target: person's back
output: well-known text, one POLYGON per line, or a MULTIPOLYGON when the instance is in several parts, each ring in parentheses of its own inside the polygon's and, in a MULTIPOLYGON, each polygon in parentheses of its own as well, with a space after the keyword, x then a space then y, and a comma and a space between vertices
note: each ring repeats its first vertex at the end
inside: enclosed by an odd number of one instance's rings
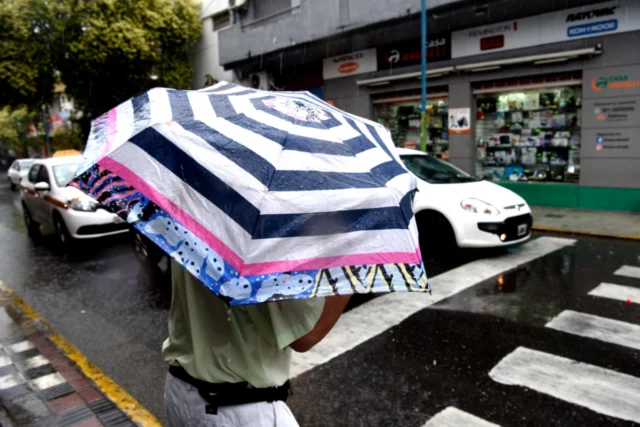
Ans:
POLYGON ((165 402, 169 423, 176 426, 199 425, 204 422, 208 425, 242 426, 251 425, 297 425, 285 402, 288 391, 288 380, 292 347, 298 351, 306 351, 326 335, 337 320, 349 297, 336 297, 325 307, 325 299, 310 299, 269 303, 231 308, 176 262, 172 260, 172 300, 169 325, 169 337, 163 345, 163 356, 171 365, 165 392, 165 402))

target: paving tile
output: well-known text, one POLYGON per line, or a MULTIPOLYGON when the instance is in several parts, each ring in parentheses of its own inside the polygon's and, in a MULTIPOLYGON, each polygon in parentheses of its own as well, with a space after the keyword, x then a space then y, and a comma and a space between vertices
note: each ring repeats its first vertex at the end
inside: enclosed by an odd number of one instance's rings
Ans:
POLYGON ((0 378, 0 390, 5 390, 17 386, 17 385, 25 383, 25 379, 17 372, 1 377, 0 378))
POLYGON ((103 398, 103 399, 93 402, 88 405, 91 410, 95 413, 102 423, 106 426, 134 426, 130 419, 110 400, 103 398))
POLYGON ((77 393, 71 393, 62 397, 52 400, 48 401, 47 404, 52 412, 56 413, 63 412, 69 409, 73 408, 77 406, 82 406, 86 404, 77 393))
POLYGON ((91 386, 84 388, 85 389, 78 390, 78 392, 84 400, 88 403, 90 403, 104 399, 104 395, 93 387, 91 386))
POLYGON ((50 365, 45 365, 43 366, 37 367, 29 370, 24 373, 25 376, 29 379, 36 379, 53 373, 56 372, 54 368, 50 365))
POLYGON ((39 350, 37 348, 33 348, 23 352, 11 354, 11 359, 15 362, 17 362, 32 358, 37 356, 41 354, 39 350))
POLYGON ((49 388, 57 386, 66 382, 66 381, 59 373, 55 372, 31 380, 31 384, 32 384, 34 388, 41 391, 49 388))
POLYGON ((94 417, 84 420, 79 423, 73 425, 73 427, 102 427, 103 425, 98 419, 98 418, 94 416, 94 417))
POLYGON ((35 349, 35 345, 30 341, 28 340, 25 340, 3 347, 7 349, 12 353, 22 353, 28 350, 35 349))
POLYGON ((10 374, 17 373, 18 371, 15 365, 11 364, 10 365, 2 366, 0 368, 0 377, 3 377, 10 374))
POLYGON ((72 426, 80 422, 94 417, 94 415, 87 406, 83 405, 68 410, 61 413, 56 416, 56 425, 61 427, 66 426, 72 426))
POLYGON ((33 390, 25 383, 4 390, 0 390, 0 401, 7 402, 33 392, 33 390))
POLYGON ((9 366, 13 364, 13 362, 9 356, 3 353, 1 354, 0 355, 0 367, 2 367, 9 366))
POLYGON ((49 364, 49 360, 41 355, 39 355, 34 357, 17 362, 16 365, 23 371, 28 371, 28 370, 49 364))
POLYGON ((10 401, 4 402, 3 400, 3 405, 16 425, 30 425, 35 421, 48 417, 51 413, 51 412, 41 399, 36 394, 32 392, 10 401))
POLYGON ((1 343, 3 347, 23 341, 28 340, 28 336, 22 333, 12 335, 3 337, 0 339, 0 343, 1 343))
POLYGON ((52 400, 74 392, 73 387, 69 383, 65 382, 65 383, 47 389, 41 392, 42 397, 46 400, 52 400))

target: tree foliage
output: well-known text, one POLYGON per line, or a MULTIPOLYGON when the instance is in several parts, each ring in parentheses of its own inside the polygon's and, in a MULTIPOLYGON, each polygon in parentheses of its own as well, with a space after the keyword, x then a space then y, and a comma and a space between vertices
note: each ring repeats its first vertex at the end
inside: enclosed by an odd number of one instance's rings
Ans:
POLYGON ((197 6, 193 0, 141 0, 133 1, 111 0, 65 0, 58 4, 56 12, 65 36, 64 52, 57 67, 60 71, 68 92, 83 111, 93 118, 138 93, 156 86, 189 88, 192 70, 189 58, 190 49, 200 35, 201 27, 197 6))
POLYGON ((29 136, 29 128, 36 120, 38 114, 30 110, 24 106, 14 109, 8 106, 0 109, 0 149, 10 149, 25 156, 29 156, 29 149, 34 149, 42 145, 42 138, 29 136))
POLYGON ((1 0, 0 5, 0 105, 10 105, 14 107, 24 104, 33 107, 50 102, 52 92, 54 64, 54 50, 51 45, 51 19, 48 8, 43 0, 1 0))
POLYGON ((196 0, 0 0, 0 108, 4 105, 19 106, 23 104, 31 108, 50 102, 55 71, 59 71, 62 80, 85 121, 84 128, 85 133, 90 120, 136 94, 156 86, 189 88, 191 80, 192 68, 189 57, 190 50, 200 34, 201 27, 196 0))

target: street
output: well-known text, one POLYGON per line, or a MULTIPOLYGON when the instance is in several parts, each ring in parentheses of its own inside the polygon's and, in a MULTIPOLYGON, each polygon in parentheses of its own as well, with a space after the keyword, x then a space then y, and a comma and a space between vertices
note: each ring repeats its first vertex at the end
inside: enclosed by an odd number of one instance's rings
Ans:
MULTIPOLYGON (((531 242, 508 251, 466 251, 457 259, 427 264, 434 291, 433 296, 389 294, 381 297, 355 299, 334 331, 314 351, 294 357, 295 393, 289 403, 301 426, 327 426, 446 425, 448 416, 474 420, 475 425, 532 426, 639 425, 640 413, 640 300, 634 298, 640 288, 640 267, 640 247, 637 242, 599 238, 534 234, 531 242), (547 373, 557 369, 558 374, 540 375, 536 363, 547 373), (627 291, 631 297, 615 299, 627 291)), ((163 422, 163 390, 166 368, 159 351, 167 333, 167 318, 171 297, 167 274, 143 267, 136 259, 128 235, 86 243, 72 256, 62 255, 53 236, 46 236, 38 247, 28 239, 21 215, 18 192, 12 193, 3 175, 0 183, 0 281, 7 284, 92 362, 163 422)))

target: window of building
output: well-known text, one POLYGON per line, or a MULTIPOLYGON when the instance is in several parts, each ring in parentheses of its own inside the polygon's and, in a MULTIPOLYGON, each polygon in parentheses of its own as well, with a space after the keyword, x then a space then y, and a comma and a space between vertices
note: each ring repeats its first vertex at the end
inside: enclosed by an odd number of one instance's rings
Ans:
POLYGON ((231 14, 229 11, 225 11, 215 15, 212 17, 213 25, 213 31, 217 31, 227 27, 231 25, 231 14))
POLYGON ((570 86, 545 89, 507 91, 476 96, 476 109, 477 175, 490 180, 567 182, 578 183, 580 171, 580 140, 582 95, 580 86, 570 86))
POLYGON ((287 10, 293 7, 293 3, 299 4, 299 2, 290 0, 255 0, 253 6, 255 11, 255 15, 254 19, 256 20, 268 17, 282 11, 287 10))

